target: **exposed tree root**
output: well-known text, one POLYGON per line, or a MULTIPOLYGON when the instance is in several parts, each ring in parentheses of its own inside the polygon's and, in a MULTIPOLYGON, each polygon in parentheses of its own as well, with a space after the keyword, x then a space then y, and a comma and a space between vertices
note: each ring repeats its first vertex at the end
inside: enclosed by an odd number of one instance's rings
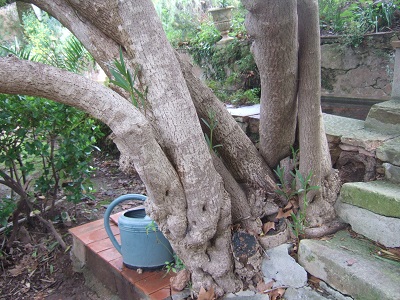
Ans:
POLYGON ((330 222, 331 223, 324 224, 319 227, 310 228, 306 228, 305 233, 306 238, 319 238, 326 235, 330 235, 335 233, 340 230, 346 228, 348 224, 344 223, 341 220, 337 219, 330 222))

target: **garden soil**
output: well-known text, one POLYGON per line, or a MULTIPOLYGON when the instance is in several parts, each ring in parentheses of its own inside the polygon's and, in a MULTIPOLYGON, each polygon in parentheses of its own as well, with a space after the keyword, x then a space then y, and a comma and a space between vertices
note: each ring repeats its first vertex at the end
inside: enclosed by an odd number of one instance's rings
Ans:
MULTIPOLYGON (((67 252, 63 250, 56 241, 53 235, 41 224, 37 218, 31 218, 31 221, 22 223, 18 239, 10 247, 6 247, 7 241, 5 233, 0 234, 1 251, 0 256, 0 300, 32 299, 36 300, 43 299, 57 300, 78 299, 114 299, 115 297, 91 277, 74 271, 72 265, 70 257, 70 251, 72 244, 72 238, 67 229, 102 218, 108 204, 114 199, 121 195, 131 193, 145 194, 145 187, 137 175, 127 176, 118 169, 118 161, 114 159, 96 158, 93 164, 98 168, 92 179, 96 189, 94 200, 85 199, 80 203, 75 205, 66 201, 60 201, 55 210, 54 226, 61 235, 68 246, 67 252), (63 223, 60 217, 61 212, 67 212, 71 219, 71 223, 63 223)), ((137 203, 125 203, 115 208, 115 212, 137 205, 137 203)))

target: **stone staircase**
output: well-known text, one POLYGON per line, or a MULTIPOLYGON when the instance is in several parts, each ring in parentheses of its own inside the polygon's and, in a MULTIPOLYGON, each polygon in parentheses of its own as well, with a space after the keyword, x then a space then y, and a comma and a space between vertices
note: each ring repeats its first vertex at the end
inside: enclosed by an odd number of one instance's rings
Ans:
POLYGON ((400 263, 379 256, 387 248, 400 247, 400 100, 392 100, 373 106, 365 122, 357 120, 330 115, 324 115, 326 130, 332 156, 336 160, 336 164, 342 176, 351 180, 350 172, 355 172, 354 177, 367 182, 348 182, 343 185, 335 207, 339 217, 351 225, 354 235, 348 231, 338 232, 332 239, 320 240, 301 240, 299 248, 299 263, 311 274, 319 278, 338 291, 355 299, 366 300, 385 299, 389 300, 400 299, 400 263))

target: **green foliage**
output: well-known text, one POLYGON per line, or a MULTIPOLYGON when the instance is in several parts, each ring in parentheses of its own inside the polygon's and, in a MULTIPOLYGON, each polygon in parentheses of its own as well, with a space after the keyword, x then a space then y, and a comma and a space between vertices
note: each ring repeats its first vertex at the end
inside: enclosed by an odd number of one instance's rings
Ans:
POLYGON ((279 166, 274 171, 278 177, 280 182, 278 185, 279 189, 274 192, 284 197, 288 200, 290 200, 294 197, 298 197, 300 203, 302 197, 303 208, 299 210, 297 214, 291 213, 292 223, 289 224, 292 230, 297 239, 303 235, 304 235, 307 224, 306 219, 306 211, 308 203, 307 200, 307 193, 312 190, 318 190, 320 186, 311 186, 310 184, 312 176, 312 171, 310 171, 306 177, 301 174, 297 167, 297 159, 299 150, 295 150, 292 146, 292 163, 294 167, 294 171, 289 171, 292 178, 291 182, 287 183, 284 176, 285 172, 284 168, 279 166))
POLYGON ((59 22, 44 12, 40 21, 33 12, 23 15, 24 33, 26 41, 25 41, 29 46, 33 54, 45 58, 53 52, 58 53, 63 46, 63 28, 59 22))
POLYGON ((4 166, 4 170, 10 169, 15 179, 22 179, 23 184, 28 184, 28 177, 35 177, 34 184, 34 189, 38 192, 49 197, 54 196, 62 182, 67 199, 74 202, 79 202, 82 197, 90 195, 92 188, 89 178, 92 169, 89 163, 90 156, 94 148, 94 144, 100 133, 94 120, 90 118, 86 114, 68 106, 59 104, 42 98, 20 96, 0 95, 0 126, 2 130, 0 142, 0 165, 4 166))
POLYGON ((230 5, 230 1, 226 0, 222 0, 218 1, 218 3, 219 7, 224 8, 230 5))
POLYGON ((181 259, 175 254, 172 256, 174 257, 174 261, 172 262, 165 262, 165 269, 167 274, 171 272, 177 273, 182 270, 186 269, 186 267, 181 259))
POLYGON ((149 232, 156 232, 157 230, 157 225, 153 219, 149 224, 147 224, 145 228, 146 229, 146 233, 148 236, 149 232))
POLYGON ((16 207, 16 204, 14 200, 9 198, 0 198, 0 225, 4 227, 7 225, 9 216, 12 214, 16 207))
POLYGON ((344 21, 341 17, 341 13, 345 6, 347 1, 343 0, 319 0, 319 6, 320 24, 321 28, 333 33, 343 31, 344 21))
POLYGON ((292 213, 291 216, 293 223, 290 223, 290 226, 293 232, 297 239, 298 239, 305 234, 305 229, 307 225, 306 216, 306 211, 308 203, 307 200, 307 193, 312 190, 318 190, 320 186, 310 186, 312 176, 312 172, 311 170, 305 179, 298 169, 292 174, 296 179, 299 184, 300 188, 296 192, 299 196, 302 195, 303 197, 303 206, 301 210, 296 214, 292 213))
POLYGON ((115 68, 111 67, 109 69, 115 80, 110 80, 111 83, 116 85, 120 87, 129 93, 133 104, 135 107, 139 107, 139 103, 145 111, 146 107, 146 103, 145 103, 147 95, 147 86, 142 93, 137 87, 136 89, 135 85, 138 75, 139 67, 136 68, 133 76, 126 66, 123 58, 122 49, 120 49, 120 60, 115 59, 114 64, 115 68))
MULTIPOLYGON (((12 185, 14 194, 18 194, 23 198, 29 198, 35 208, 41 210, 51 201, 53 206, 59 191, 63 190, 67 200, 77 203, 84 197, 90 197, 93 190, 89 177, 93 169, 90 165, 91 154, 95 148, 96 139, 101 136, 98 123, 86 114, 74 108, 41 98, 24 96, 0 94, 0 176, 6 184, 12 185), (43 202, 36 202, 33 198, 33 192, 44 195, 43 202)), ((2 49, 22 59, 38 61, 71 71, 81 73, 87 70, 94 63, 92 58, 77 39, 71 36, 61 39, 61 32, 65 32, 56 20, 45 15, 40 22, 33 14, 24 15, 26 39, 30 43, 22 47, 16 42, 13 47, 2 47, 2 49)), ((13 196, 11 201, 2 199, 0 221, 5 222, 11 213, 16 207, 16 200, 13 196)))
POLYGON ((215 151, 216 153, 216 148, 221 147, 223 146, 219 144, 217 145, 213 145, 213 134, 216 127, 218 123, 218 120, 216 120, 216 115, 215 111, 210 110, 209 112, 208 110, 208 121, 203 118, 201 118, 202 122, 207 126, 210 132, 209 136, 206 132, 204 135, 208 146, 210 151, 215 151))
POLYGON ((372 32, 378 32, 390 30, 393 25, 394 13, 400 3, 398 0, 392 1, 382 1, 362 0, 356 1, 334 0, 319 0, 320 20, 321 28, 332 33, 341 34, 345 35, 342 41, 345 45, 355 46, 359 46, 363 39, 364 34, 372 32))

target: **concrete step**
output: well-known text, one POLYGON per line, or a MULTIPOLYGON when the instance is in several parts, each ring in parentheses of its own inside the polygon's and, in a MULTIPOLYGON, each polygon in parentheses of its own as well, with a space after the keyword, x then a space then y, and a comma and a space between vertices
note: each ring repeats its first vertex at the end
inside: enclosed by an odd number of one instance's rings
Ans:
POLYGON ((390 100, 384 102, 373 105, 370 110, 365 122, 365 128, 381 132, 397 134, 400 132, 400 100, 390 100))
POLYGON ((361 237, 352 237, 348 231, 339 231, 332 239, 326 240, 301 240, 298 252, 299 262, 309 273, 319 278, 327 283, 332 287, 342 293, 350 296, 354 299, 371 300, 400 300, 400 263, 382 258, 378 256, 379 248, 368 240, 361 237))
POLYGON ((340 196, 342 202, 363 208, 371 211, 377 214, 389 217, 400 218, 400 185, 386 181, 373 181, 369 182, 356 182, 346 183, 341 187, 340 196))
POLYGON ((354 231, 367 237, 372 240, 381 244, 387 247, 400 247, 400 219, 382 216, 362 208, 341 202, 340 197, 334 206, 338 215, 342 220, 351 225, 354 231))

